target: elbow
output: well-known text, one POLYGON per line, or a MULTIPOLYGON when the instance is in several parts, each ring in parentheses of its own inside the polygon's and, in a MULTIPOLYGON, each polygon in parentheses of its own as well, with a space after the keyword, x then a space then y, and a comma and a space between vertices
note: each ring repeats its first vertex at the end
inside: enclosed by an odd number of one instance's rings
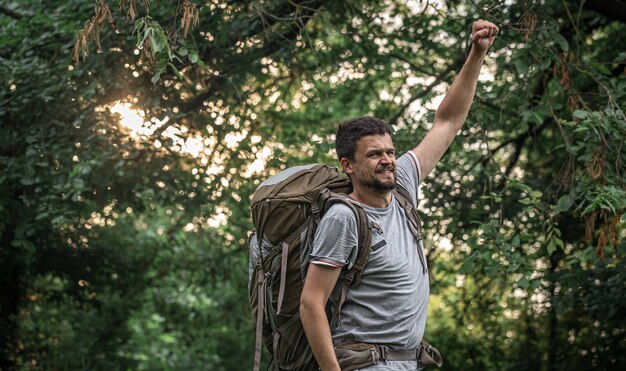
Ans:
POLYGON ((454 117, 444 112, 444 113, 437 111, 433 123, 433 128, 439 128, 447 130, 452 132, 455 134, 461 129, 464 119, 463 117, 454 117))
POLYGON ((308 293, 306 289, 302 292, 300 299, 299 311, 301 320, 305 323, 308 319, 316 317, 316 313, 318 313, 320 309, 324 312, 324 305, 320 304, 319 300, 316 300, 315 296, 308 293))
POLYGON ((311 307, 311 303, 305 291, 303 291, 300 298, 299 311, 301 319, 306 318, 310 312, 311 307))
POLYGON ((449 125, 453 123, 454 121, 453 117, 447 110, 443 109, 440 107, 435 113, 433 124, 444 125, 449 125))

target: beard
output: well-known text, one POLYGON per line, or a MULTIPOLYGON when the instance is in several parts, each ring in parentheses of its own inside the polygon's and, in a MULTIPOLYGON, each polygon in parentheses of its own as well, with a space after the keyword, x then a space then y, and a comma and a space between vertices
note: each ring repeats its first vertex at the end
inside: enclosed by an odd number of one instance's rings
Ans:
POLYGON ((383 169, 377 170, 373 177, 364 180, 363 183, 364 186, 375 191, 379 193, 386 193, 392 191, 396 188, 396 173, 395 168, 388 167, 383 169), (385 182, 378 179, 375 175, 382 171, 386 170, 391 170, 393 175, 393 179, 389 181, 385 182))

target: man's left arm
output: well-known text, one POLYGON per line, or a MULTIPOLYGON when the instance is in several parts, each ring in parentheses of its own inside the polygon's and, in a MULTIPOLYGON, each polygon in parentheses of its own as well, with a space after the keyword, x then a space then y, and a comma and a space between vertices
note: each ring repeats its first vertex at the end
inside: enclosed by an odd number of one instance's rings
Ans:
POLYGON ((421 142, 413 150, 419 160, 422 179, 428 176, 449 147, 452 141, 462 126, 467 116, 473 100, 476 89, 478 78, 487 50, 492 44, 499 30, 493 23, 482 20, 478 20, 472 24, 472 47, 468 57, 458 76, 457 76, 437 110, 432 127, 421 142))

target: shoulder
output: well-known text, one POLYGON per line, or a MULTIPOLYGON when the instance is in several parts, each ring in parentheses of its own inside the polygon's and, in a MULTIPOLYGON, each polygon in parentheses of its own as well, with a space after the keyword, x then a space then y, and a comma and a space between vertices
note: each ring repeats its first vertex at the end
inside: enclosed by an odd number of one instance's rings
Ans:
POLYGON ((408 152, 399 157, 397 161, 397 169, 399 177, 409 178, 417 184, 421 183, 421 171, 419 161, 416 155, 412 151, 408 151, 408 152))
POLYGON ((397 181, 398 185, 406 190, 414 207, 417 207, 418 195, 418 190, 421 179, 421 172, 418 158, 411 150, 400 157, 397 161, 396 171, 397 175, 397 181))
POLYGON ((323 216, 316 230, 312 248, 311 257, 312 262, 321 262, 320 264, 329 264, 336 267, 340 266, 349 265, 353 255, 355 256, 358 237, 356 216, 349 206, 342 203, 338 203, 331 206, 323 216))
POLYGON ((322 222, 329 222, 347 224, 356 224, 356 217, 353 210, 349 206, 342 202, 338 202, 331 206, 322 217, 322 222))

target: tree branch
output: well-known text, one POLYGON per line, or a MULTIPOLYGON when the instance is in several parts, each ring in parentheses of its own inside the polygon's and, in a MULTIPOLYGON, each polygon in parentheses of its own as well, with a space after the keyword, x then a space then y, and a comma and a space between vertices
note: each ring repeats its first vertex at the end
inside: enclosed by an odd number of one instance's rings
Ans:
POLYGON ((458 58, 455 62, 451 64, 443 71, 437 76, 433 82, 421 90, 417 92, 410 98, 408 102, 404 104, 394 116, 388 121, 391 126, 395 125, 406 109, 415 101, 423 97, 432 91, 432 89, 444 80, 450 72, 456 70, 463 62, 464 58, 458 58))
POLYGON ((410 68, 423 74, 431 76, 433 75, 433 72, 427 70, 417 65, 406 57, 398 53, 389 53, 390 56, 407 63, 408 65, 409 63, 410 68))
MULTIPOLYGON (((489 151, 490 153, 474 162, 470 168, 465 172, 465 175, 469 174, 475 166, 482 162, 483 166, 493 157, 493 153, 497 152, 501 149, 511 144, 515 143, 516 151, 518 158, 519 156, 518 149, 525 142, 527 138, 536 136, 548 126, 551 120, 546 119, 540 126, 535 126, 531 127, 526 131, 521 133, 517 136, 509 139, 501 143, 495 148, 489 151)), ((511 166, 512 160, 507 167, 507 171, 505 173, 509 172, 508 168, 511 166)))
POLYGON ((520 157, 522 149, 527 137, 520 137, 515 143, 515 150, 513 154, 509 160, 509 162, 505 170, 504 175, 505 175, 504 179, 508 178, 513 168, 517 163, 520 157))
POLYGON ((7 6, 0 5, 0 13, 3 13, 15 19, 21 19, 23 16, 20 14, 6 7, 7 6))
MULTIPOLYGON (((233 57, 233 61, 224 60, 223 66, 225 67, 220 74, 221 79, 213 79, 210 88, 198 93, 193 99, 185 103, 181 104, 180 111, 185 111, 196 110, 220 88, 226 80, 224 76, 234 75, 238 74, 241 69, 250 67, 246 64, 240 62, 243 60, 259 60, 264 56, 268 56, 278 51, 285 46, 288 41, 294 40, 304 29, 307 23, 313 16, 323 5, 323 1, 316 1, 309 3, 305 2, 294 4, 290 3, 291 8, 301 6, 298 14, 291 18, 286 18, 287 22, 283 22, 286 29, 283 33, 273 32, 274 37, 270 39, 266 37, 267 41, 262 48, 253 50, 233 57), (302 5, 306 3, 306 7, 302 5)), ((250 32, 249 36, 266 32, 268 23, 262 23, 263 28, 254 32, 250 32)), ((283 18, 274 15, 271 19, 276 20, 283 18)), ((208 60, 207 56, 203 56, 203 59, 208 60)), ((236 38, 232 40, 238 40, 242 38, 236 38)), ((276 24, 272 21, 271 25, 276 24)))

